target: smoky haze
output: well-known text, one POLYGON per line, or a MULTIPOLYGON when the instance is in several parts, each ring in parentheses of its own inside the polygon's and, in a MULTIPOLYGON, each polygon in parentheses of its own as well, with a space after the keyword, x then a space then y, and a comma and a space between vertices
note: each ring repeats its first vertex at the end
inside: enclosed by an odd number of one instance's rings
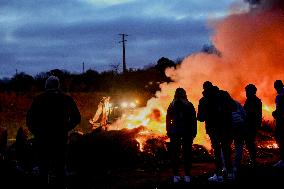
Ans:
MULTIPOLYGON (((284 29, 284 24, 283 9, 279 6, 279 1, 260 2, 253 7, 244 10, 243 7, 233 7, 233 13, 223 19, 209 23, 215 32, 211 37, 213 45, 217 48, 219 53, 212 54, 204 53, 197 53, 185 58, 179 67, 175 68, 168 68, 165 74, 174 81, 170 83, 162 83, 160 86, 161 90, 156 93, 156 97, 149 100, 146 107, 137 113, 135 121, 139 120, 145 120, 154 110, 158 109, 161 114, 161 120, 165 120, 166 110, 172 99, 176 88, 181 87, 186 89, 188 98, 194 105, 197 111, 198 102, 202 95, 202 85, 204 81, 208 80, 222 89, 229 91, 232 97, 244 103, 245 97, 245 86, 250 83, 255 84, 258 89, 256 94, 262 99, 263 105, 263 113, 265 118, 271 119, 271 113, 274 108, 275 91, 273 85, 275 79, 284 79, 284 66, 283 62, 284 56, 284 41, 283 37, 284 29)), ((210 142, 205 132, 204 125, 199 123, 197 135, 194 142, 210 148, 210 142)), ((149 123, 146 124, 152 131, 165 132, 165 122, 153 123, 149 119, 149 123)), ((122 119, 119 125, 124 127, 132 123, 126 119, 122 119)), ((135 123, 137 125, 145 125, 141 122, 135 123)))
MULTIPOLYGON (((244 102, 245 98, 245 93, 244 89, 246 85, 250 83, 255 84, 258 89, 257 94, 262 100, 265 105, 269 106, 268 111, 264 114, 271 116, 271 110, 274 106, 274 102, 275 92, 273 86, 275 79, 284 79, 284 66, 283 62, 284 58, 284 41, 283 37, 284 29, 283 2, 274 0, 270 1, 250 1, 251 4, 257 4, 257 6, 251 9, 245 11, 240 9, 237 13, 232 14, 221 20, 215 21, 210 23, 214 30, 214 35, 210 36, 215 47, 221 52, 221 56, 213 54, 199 53, 185 58, 179 68, 175 69, 171 68, 166 70, 166 74, 174 80, 174 83, 161 85, 162 90, 156 95, 161 96, 172 95, 175 87, 182 87, 186 88, 190 99, 197 107, 198 101, 201 97, 202 91, 202 85, 204 81, 208 80, 222 89, 228 90, 234 98, 244 102)), ((233 7, 235 11, 238 7, 233 7)))
POLYGON ((259 9, 263 9, 267 10, 273 8, 278 9, 282 9, 283 11, 284 6, 284 4, 283 0, 245 0, 246 3, 247 1, 250 5, 255 6, 255 8, 259 9))

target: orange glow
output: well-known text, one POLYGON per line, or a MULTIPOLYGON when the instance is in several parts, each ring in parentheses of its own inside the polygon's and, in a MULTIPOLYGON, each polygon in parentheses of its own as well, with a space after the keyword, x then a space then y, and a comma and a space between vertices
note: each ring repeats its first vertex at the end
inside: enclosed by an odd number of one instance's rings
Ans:
POLYGON ((278 149, 279 148, 278 144, 273 141, 269 141, 271 142, 267 142, 263 145, 259 145, 258 148, 262 148, 273 149, 278 149))
POLYGON ((277 143, 274 143, 270 145, 267 145, 267 148, 272 149, 279 148, 277 143))
MULTIPOLYGON (((204 81, 208 80, 221 89, 226 90, 230 93, 233 98, 244 104, 245 100, 245 86, 250 83, 254 84, 257 88, 257 96, 262 100, 263 106, 263 116, 265 119, 272 120, 271 114, 275 107, 274 102, 276 93, 273 87, 274 81, 278 79, 284 79, 284 39, 283 35, 284 31, 284 15, 282 10, 275 8, 273 10, 256 8, 247 12, 241 11, 236 11, 227 17, 220 20, 211 21, 211 25, 214 30, 214 34, 211 38, 215 47, 220 51, 221 55, 203 53, 199 53, 186 57, 180 65, 176 68, 168 68, 165 74, 173 80, 173 82, 160 84, 161 90, 156 93, 156 97, 149 100, 146 107, 136 111, 131 115, 127 115, 111 126, 113 129, 128 128, 134 128, 142 125, 146 127, 153 133, 161 135, 166 135, 165 120, 166 110, 173 97, 174 92, 177 87, 183 87, 187 92, 188 98, 194 105, 197 111, 198 101, 202 96, 202 85, 204 81)), ((203 123, 198 123, 198 134, 194 142, 205 146, 209 149, 210 143, 206 134, 203 123)), ((149 135, 143 135, 147 138, 149 135)))
MULTIPOLYGON (((143 147, 146 141, 151 138, 155 137, 164 136, 166 135, 166 109, 170 102, 170 98, 165 96, 164 95, 163 99, 168 101, 162 101, 158 98, 153 98, 149 100, 147 106, 143 108, 136 110, 130 114, 124 116, 119 120, 110 126, 109 129, 112 130, 112 129, 117 130, 125 128, 131 129, 143 126, 147 128, 147 130, 143 130, 135 137, 140 146, 140 151, 143 151, 143 147)), ((200 144, 204 146, 208 149, 210 149, 210 142, 208 137, 205 132, 204 124, 198 122, 198 134, 194 141, 194 143, 200 144)))

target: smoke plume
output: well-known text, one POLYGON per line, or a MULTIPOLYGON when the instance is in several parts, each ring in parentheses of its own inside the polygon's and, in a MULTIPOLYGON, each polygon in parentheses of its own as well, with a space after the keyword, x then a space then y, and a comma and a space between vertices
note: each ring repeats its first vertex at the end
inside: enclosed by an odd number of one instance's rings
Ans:
POLYGON ((273 84, 276 79, 283 79, 284 73, 284 36, 284 22, 283 1, 275 0, 265 0, 261 1, 248 1, 257 6, 245 12, 240 10, 237 14, 232 14, 221 20, 209 23, 214 29, 214 33, 211 38, 214 45, 221 53, 221 57, 214 54, 197 53, 184 59, 180 67, 176 69, 170 68, 165 73, 176 82, 170 86, 166 85, 162 85, 162 91, 168 91, 171 86, 176 87, 177 85, 186 88, 191 100, 197 105, 198 99, 201 97, 202 83, 207 80, 220 87, 221 89, 228 90, 234 98, 244 102, 245 98, 245 94, 244 89, 246 85, 250 83, 255 84, 258 89, 257 94, 262 100, 264 104, 270 107, 274 105, 274 98, 275 94, 273 84))
POLYGON ((284 4, 283 0, 245 0, 245 2, 247 2, 253 7, 259 10, 263 10, 276 9, 282 9, 283 11, 284 6, 284 4))
MULTIPOLYGON (((233 13, 222 19, 209 22, 214 31, 211 37, 212 44, 217 48, 219 53, 212 54, 204 53, 197 53, 185 58, 179 67, 175 68, 170 68, 166 70, 166 75, 171 78, 174 82, 170 83, 164 83, 160 85, 161 91, 156 92, 156 97, 149 100, 146 107, 137 114, 137 119, 122 120, 121 125, 144 125, 148 127, 153 131, 157 131, 165 134, 165 116, 167 108, 174 95, 174 92, 177 87, 183 87, 187 92, 188 98, 194 105, 197 111, 198 101, 202 96, 202 86, 203 82, 208 80, 220 88, 229 92, 234 99, 238 100, 243 104, 245 100, 245 85, 252 83, 257 87, 257 96, 260 97, 263 103, 263 113, 266 118, 271 119, 271 113, 274 108, 274 99, 276 94, 274 89, 273 84, 276 79, 284 79, 284 10, 283 1, 277 0, 248 0, 249 5, 249 9, 243 9, 243 7, 236 11, 235 6, 233 13), (161 121, 151 119, 146 115, 151 115, 153 110, 160 111, 161 121), (142 120, 138 123, 129 121, 138 119, 142 120)), ((194 142, 210 148, 210 143, 204 129, 204 125, 199 124, 198 129, 198 134, 194 142)))

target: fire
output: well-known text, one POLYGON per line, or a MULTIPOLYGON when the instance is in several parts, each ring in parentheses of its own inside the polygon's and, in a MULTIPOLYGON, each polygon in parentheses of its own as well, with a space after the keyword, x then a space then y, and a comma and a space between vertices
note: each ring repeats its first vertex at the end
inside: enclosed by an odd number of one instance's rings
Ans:
POLYGON ((262 145, 258 145, 258 148, 262 148, 273 149, 278 149, 279 148, 278 144, 273 141, 269 141, 271 142, 266 142, 266 143, 262 145))
POLYGON ((265 104, 264 103, 262 107, 263 113, 263 118, 266 120, 273 120, 271 115, 273 114, 271 113, 275 110, 274 106, 269 106, 265 104))
POLYGON ((214 30, 214 34, 211 39, 215 47, 220 51, 220 55, 216 54, 199 53, 186 57, 178 69, 171 68, 166 70, 166 74, 174 80, 176 84, 172 85, 162 85, 162 92, 178 85, 186 88, 189 95, 193 102, 197 102, 201 95, 202 83, 207 80, 211 81, 215 85, 224 90, 226 90, 231 94, 233 98, 244 104, 245 98, 245 86, 250 83, 254 84, 257 88, 257 96, 262 100, 263 106, 263 115, 265 119, 273 120, 271 113, 275 108, 274 101, 276 93, 273 86, 275 80, 284 78, 284 66, 283 62, 284 56, 284 38, 282 34, 284 33, 284 24, 283 9, 277 6, 276 0, 274 6, 265 7, 265 3, 254 7, 254 9, 245 11, 236 11, 227 17, 219 20, 212 21, 210 23, 214 30))
POLYGON ((267 148, 272 149, 279 148, 277 143, 274 143, 270 145, 267 145, 267 148))
MULTIPOLYGON (((271 115, 274 108, 275 91, 273 85, 275 80, 284 78, 284 66, 283 62, 284 58, 284 26, 283 7, 278 7, 280 1, 260 1, 260 6, 256 5, 251 9, 244 10, 241 6, 237 12, 238 7, 234 7, 234 11, 228 16, 219 20, 211 20, 210 25, 215 30, 211 38, 213 44, 220 52, 220 54, 197 53, 187 57, 183 61, 177 68, 170 68, 166 70, 166 75, 174 81, 172 83, 160 83, 160 91, 156 92, 156 97, 149 100, 147 107, 141 109, 135 112, 131 115, 126 116, 112 126, 113 129, 124 128, 134 128, 140 126, 145 126, 152 132, 161 135, 165 135, 165 116, 167 107, 173 97, 173 93, 177 87, 183 87, 187 92, 188 98, 194 105, 197 110, 199 100, 202 96, 202 85, 204 81, 208 80, 221 89, 228 91, 234 99, 244 103, 245 99, 245 86, 250 83, 254 84, 257 88, 257 96, 262 100, 263 106, 263 115, 265 119, 273 119, 271 115), (271 2, 268 7, 266 2, 271 2)), ((198 134, 194 142, 210 148, 210 143, 204 129, 204 125, 198 122, 198 134)), ((142 141, 140 138, 136 140, 142 141)), ((143 135, 147 138, 148 135, 143 135)))
MULTIPOLYGON (((143 126, 148 130, 143 130, 135 137, 140 146, 140 151, 143 151, 143 147, 146 141, 151 138, 156 137, 166 137, 166 111, 167 107, 170 102, 170 98, 168 98, 168 104, 156 98, 152 98, 148 103, 146 107, 138 109, 133 112, 126 115, 126 114, 118 121, 112 125, 111 125, 109 129, 113 129, 117 130, 123 128, 132 129, 143 126)), ((204 146, 208 149, 210 149, 210 142, 208 137, 205 132, 204 125, 198 122, 198 134, 194 141, 194 143, 200 144, 204 146)), ((164 99, 165 101, 165 96, 164 99)))

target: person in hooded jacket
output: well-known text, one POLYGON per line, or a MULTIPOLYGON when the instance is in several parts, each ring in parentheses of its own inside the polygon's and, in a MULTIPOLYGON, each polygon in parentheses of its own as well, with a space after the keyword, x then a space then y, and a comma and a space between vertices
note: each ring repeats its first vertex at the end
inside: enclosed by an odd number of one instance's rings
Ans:
POLYGON ((206 133, 209 135, 211 143, 212 148, 214 152, 214 157, 216 169, 214 175, 208 178, 208 181, 217 182, 223 182, 224 176, 228 179, 234 179, 232 162, 231 157, 231 146, 233 138, 232 125, 232 113, 234 109, 234 105, 235 103, 230 96, 228 92, 221 90, 216 86, 213 86, 210 81, 206 81, 203 85, 203 97, 199 101, 197 119, 202 122, 205 122, 206 133), (223 171, 223 167, 224 166, 226 171, 223 171))
POLYGON ((184 170, 185 174, 184 179, 185 182, 190 182, 190 174, 192 163, 192 148, 193 140, 197 133, 197 125, 196 112, 194 107, 192 103, 188 101, 187 97, 186 92, 183 88, 177 88, 175 92, 174 99, 170 104, 167 110, 166 121, 166 125, 167 135, 170 139, 170 148, 169 150, 171 155, 172 163, 173 175, 174 173, 173 180, 174 183, 180 182, 181 178, 179 175, 179 166, 180 160, 179 158, 182 149, 183 158, 184 162, 184 170))
POLYGON ((244 138, 246 146, 249 152, 250 158, 250 163, 252 166, 256 165, 256 156, 257 150, 255 142, 256 138, 257 130, 261 127, 262 119, 262 103, 260 99, 256 96, 257 88, 252 84, 248 84, 245 88, 247 98, 245 102, 244 107, 246 114, 246 119, 245 124, 246 122, 244 138))
POLYGON ((37 153, 42 184, 47 184, 51 182, 56 185, 64 187, 65 161, 65 155, 68 136, 68 132, 79 124, 81 120, 81 116, 76 104, 72 98, 72 97, 65 94, 59 89, 59 79, 55 76, 51 76, 46 80, 45 87, 45 92, 35 97, 27 113, 26 122, 28 128, 34 136, 34 143, 37 153), (54 177, 53 181, 50 180, 49 172, 52 172, 54 177))

